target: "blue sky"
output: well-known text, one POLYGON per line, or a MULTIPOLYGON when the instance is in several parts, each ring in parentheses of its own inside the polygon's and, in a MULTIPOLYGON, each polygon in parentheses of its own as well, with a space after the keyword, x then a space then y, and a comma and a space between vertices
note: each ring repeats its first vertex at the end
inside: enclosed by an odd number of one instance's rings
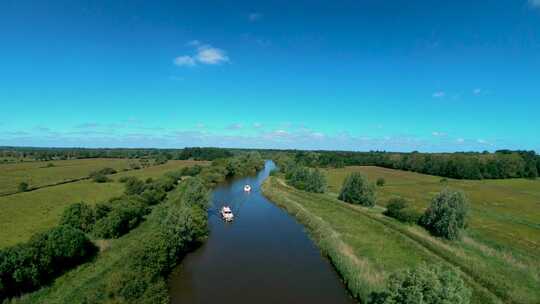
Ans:
POLYGON ((447 151, 513 149, 540 149, 540 0, 446 1, 257 1, 208 1, 204 3, 176 1, 7 1, 0 1, 0 145, 112 147, 173 147, 196 146, 407 151, 447 151))

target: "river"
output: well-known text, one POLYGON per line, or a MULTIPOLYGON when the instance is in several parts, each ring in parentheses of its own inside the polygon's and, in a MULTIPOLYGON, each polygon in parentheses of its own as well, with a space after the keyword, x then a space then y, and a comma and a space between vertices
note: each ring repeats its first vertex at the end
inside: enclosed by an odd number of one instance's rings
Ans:
POLYGON ((195 251, 187 255, 171 276, 169 280, 169 292, 172 303, 312 303, 355 303, 348 293, 328 260, 321 255, 318 249, 308 237, 301 224, 262 195, 260 186, 275 166, 273 162, 267 161, 264 169, 255 176, 236 179, 217 186, 212 193, 213 206, 209 213, 210 235, 206 243, 195 251), (226 223, 219 217, 219 210, 224 203, 230 205, 235 215, 234 223, 226 223), (242 187, 249 183, 252 187, 251 193, 245 193, 242 187))

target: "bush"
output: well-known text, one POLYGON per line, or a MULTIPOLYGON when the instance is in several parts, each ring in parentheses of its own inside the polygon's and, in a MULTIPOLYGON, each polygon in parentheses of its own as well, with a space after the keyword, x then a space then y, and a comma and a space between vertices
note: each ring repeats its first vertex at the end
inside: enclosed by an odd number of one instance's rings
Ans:
POLYGON ((175 191, 171 193, 171 202, 176 205, 199 206, 205 210, 208 208, 209 202, 209 192, 205 185, 200 179, 195 177, 196 178, 190 178, 181 183, 175 191))
POLYGON ((95 218, 94 211, 90 206, 82 202, 80 203, 76 203, 69 206, 64 210, 60 220, 60 225, 65 225, 82 230, 84 232, 90 232, 93 228, 95 222, 95 218))
POLYGON ((324 193, 326 190, 326 179, 319 169, 311 169, 306 167, 298 166, 289 168, 285 176, 288 184, 300 190, 317 193, 324 193))
POLYGON ((125 185, 125 193, 128 195, 137 195, 142 193, 145 189, 145 183, 141 180, 135 177, 129 177, 124 181, 125 185))
POLYGON ((35 235, 26 243, 7 248, 4 250, 0 251, 0 302, 6 298, 19 295, 24 292, 32 291, 46 284, 59 274, 83 262, 96 252, 96 248, 82 231, 69 226, 58 226, 46 232, 35 235))
POLYGON ((385 179, 381 177, 376 180, 376 185, 380 187, 384 186, 385 184, 385 179))
POLYGON ((468 200, 463 192, 448 189, 444 189, 432 200, 431 204, 420 219, 420 224, 423 226, 435 236, 443 237, 450 240, 455 240, 460 238, 461 232, 466 226, 467 215, 468 211, 468 200))
POLYGON ((367 207, 371 207, 375 205, 375 193, 373 185, 371 185, 366 177, 359 173, 356 172, 349 175, 344 182, 344 183, 338 198, 343 201, 354 204, 359 204, 367 207))
POLYGON ((133 198, 121 198, 111 203, 112 210, 104 217, 96 221, 93 231, 93 235, 99 238, 117 238, 128 232, 139 224, 143 219, 143 218, 149 211, 144 202, 133 198))
POLYGON ((422 265, 416 269, 395 273, 389 277, 386 290, 382 292, 372 294, 369 303, 374 304, 398 304, 435 303, 469 304, 471 297, 471 292, 457 273, 449 269, 444 270, 439 266, 430 266, 422 265))
POLYGON ((114 169, 109 167, 105 167, 107 168, 104 168, 96 172, 104 175, 108 175, 115 174, 117 173, 117 170, 114 169))
POLYGON ((110 180, 106 175, 99 173, 92 173, 91 176, 92 180, 97 183, 105 183, 110 181, 110 180))
POLYGON ((18 186, 18 191, 21 192, 25 192, 29 190, 29 186, 28 183, 24 182, 21 182, 18 186))
POLYGON ((411 223, 415 223, 419 220, 420 216, 419 214, 409 208, 408 203, 405 199, 398 197, 400 198, 394 198, 390 199, 387 205, 386 210, 384 213, 387 216, 392 217, 402 222, 411 223))

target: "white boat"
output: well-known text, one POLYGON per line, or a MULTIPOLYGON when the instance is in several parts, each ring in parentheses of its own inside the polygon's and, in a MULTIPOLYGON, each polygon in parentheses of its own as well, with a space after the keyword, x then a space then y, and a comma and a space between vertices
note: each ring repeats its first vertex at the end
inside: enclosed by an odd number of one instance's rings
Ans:
POLYGON ((233 221, 234 217, 234 216, 230 207, 226 206, 223 206, 221 209, 221 215, 223 219, 227 222, 233 221))
POLYGON ((244 191, 246 192, 250 192, 251 190, 251 186, 247 184, 244 186, 244 191))

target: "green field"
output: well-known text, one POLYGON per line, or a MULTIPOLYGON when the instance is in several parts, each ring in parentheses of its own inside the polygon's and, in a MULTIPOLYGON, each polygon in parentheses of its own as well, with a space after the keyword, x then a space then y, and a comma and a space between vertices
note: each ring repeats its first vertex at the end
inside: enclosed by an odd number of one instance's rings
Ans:
MULTIPOLYGON (((419 226, 403 224, 381 214, 384 208, 378 207, 369 209, 342 203, 335 198, 346 175, 353 171, 361 171, 374 180, 378 177, 385 177, 387 184, 377 190, 379 203, 384 202, 390 197, 398 194, 413 200, 418 209, 424 209, 431 197, 442 188, 440 178, 413 173, 372 167, 350 167, 350 168, 328 170, 330 192, 326 194, 314 194, 300 191, 285 185, 281 179, 270 178, 263 187, 264 194, 286 209, 304 224, 321 249, 332 261, 353 294, 365 301, 369 292, 383 288, 385 279, 391 272, 423 263, 440 263, 457 270, 473 291, 473 303, 540 303, 540 264, 537 258, 539 250, 528 247, 527 236, 516 233, 514 238, 519 246, 509 242, 503 229, 500 236, 497 230, 482 230, 482 222, 492 219, 492 214, 502 216, 528 219, 534 211, 522 217, 515 209, 511 215, 500 212, 511 207, 501 205, 502 193, 517 198, 529 197, 529 203, 521 202, 522 206, 534 206, 534 198, 540 183, 528 180, 482 181, 448 181, 449 185, 457 188, 464 187, 472 202, 473 208, 469 235, 458 242, 451 242, 432 237, 419 226), (485 207, 474 200, 488 190, 495 192, 491 197, 498 198, 494 204, 496 208, 485 207), (480 218, 480 224, 475 218, 485 209, 485 215, 480 218)), ((501 221, 499 225, 518 231, 528 226, 515 221, 501 221)))
POLYGON ((0 164, 0 194, 4 194, 18 192, 18 185, 22 182, 26 182, 32 188, 40 187, 86 177, 93 171, 97 171, 106 167, 114 168, 118 171, 129 168, 129 164, 133 162, 137 162, 137 160, 121 159, 109 159, 97 158, 95 159, 85 159, 63 160, 43 162, 41 161, 16 163, 10 164, 0 164))
POLYGON ((447 183, 441 183, 440 177, 416 173, 370 166, 363 167, 351 167, 327 170, 330 192, 337 196, 345 177, 352 172, 360 172, 364 174, 373 182, 380 177, 384 178, 386 182, 385 186, 377 188, 377 203, 384 206, 391 196, 401 196, 409 200, 418 211, 423 211, 428 205, 432 197, 446 186, 464 191, 470 200, 471 205, 470 236, 491 246, 502 247, 513 253, 530 257, 536 259, 540 259, 540 180, 516 179, 492 180, 459 180, 447 179, 447 183))
POLYGON ((170 161, 163 165, 149 167, 144 169, 118 173, 110 176, 115 182, 103 183, 95 183, 89 180, 80 181, 48 187, 29 192, 18 193, 0 198, 0 248, 12 245, 26 240, 35 233, 43 231, 57 224, 59 217, 66 206, 75 202, 83 201, 94 204, 122 194, 124 190, 123 184, 116 182, 121 176, 135 176, 141 178, 158 177, 169 171, 175 170, 185 166, 196 164, 204 164, 208 162, 182 161, 170 161))

